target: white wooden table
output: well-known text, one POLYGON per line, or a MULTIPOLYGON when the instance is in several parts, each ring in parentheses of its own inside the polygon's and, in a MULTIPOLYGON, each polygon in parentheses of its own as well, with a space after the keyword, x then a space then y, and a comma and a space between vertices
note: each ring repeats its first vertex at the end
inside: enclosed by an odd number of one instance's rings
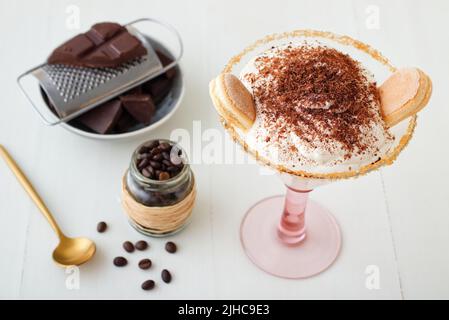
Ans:
POLYGON ((68 290, 66 280, 71 276, 52 263, 51 252, 57 242, 47 223, 23 191, 4 163, 0 160, 0 298, 59 298, 63 299, 98 298, 170 299, 175 298, 272 298, 276 299, 349 298, 376 299, 449 298, 449 165, 449 89, 449 44, 447 40, 449 25, 449 1, 298 1, 179 1, 175 7, 172 1, 115 1, 110 0, 30 1, 0 1, 0 22, 2 45, 0 76, 0 142, 8 148, 41 193, 64 230, 71 235, 86 235, 97 242, 98 252, 93 261, 80 268, 80 289, 68 290), (275 278, 264 273, 251 264, 240 247, 238 230, 241 219, 248 207, 261 198, 284 191, 276 176, 261 175, 257 165, 216 165, 194 164, 199 193, 193 220, 187 229, 173 238, 181 247, 177 255, 167 255, 163 249, 164 240, 151 240, 149 252, 130 255, 132 265, 145 255, 155 261, 153 270, 144 272, 133 266, 120 270, 111 265, 112 257, 122 254, 121 243, 125 240, 137 240, 143 238, 127 224, 119 204, 120 178, 128 164, 131 152, 143 140, 154 137, 168 137, 173 128, 184 128, 193 134, 193 121, 201 120, 201 129, 220 128, 208 95, 207 82, 219 72, 229 57, 253 41, 267 34, 301 28, 313 28, 347 34, 368 43, 381 50, 396 65, 421 67, 429 73, 434 83, 434 92, 430 107, 422 112, 413 140, 394 165, 356 180, 335 183, 316 190, 312 197, 331 209, 340 223, 343 234, 343 247, 337 262, 327 271, 311 279, 294 281, 275 278), (53 47, 78 31, 66 28, 67 6, 73 4, 80 8, 81 31, 98 21, 126 22, 142 16, 154 16, 170 21, 183 36, 186 52, 182 62, 187 89, 181 108, 171 120, 148 136, 120 142, 102 142, 80 138, 59 127, 45 127, 19 91, 15 79, 19 73, 42 61, 53 47), (143 292, 139 286, 146 278, 159 279, 160 268, 168 268, 174 272, 174 281, 151 292, 143 292), (99 220, 106 220, 110 227, 107 233, 98 234, 95 229, 99 220), (379 274, 379 287, 371 279, 379 274))

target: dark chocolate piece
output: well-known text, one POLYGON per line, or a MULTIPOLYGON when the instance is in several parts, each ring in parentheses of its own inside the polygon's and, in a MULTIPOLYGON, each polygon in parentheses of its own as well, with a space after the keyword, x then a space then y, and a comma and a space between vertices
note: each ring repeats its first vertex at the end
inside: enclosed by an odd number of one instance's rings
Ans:
POLYGON ((170 91, 171 89, 172 83, 165 75, 161 75, 150 81, 144 84, 144 90, 150 94, 153 99, 154 103, 158 104, 159 103, 161 102, 170 91))
POLYGON ((117 67, 126 62, 145 55, 147 51, 138 38, 129 33, 125 27, 115 23, 106 22, 96 24, 86 33, 77 35, 54 50, 48 59, 48 64, 61 64, 75 66, 98 68, 105 67, 117 67))
POLYGON ((153 101, 150 95, 146 94, 133 94, 129 95, 121 96, 120 99, 124 108, 133 118, 139 122, 148 125, 151 121, 151 119, 155 112, 155 106, 153 101))
POLYGON ((101 105, 85 113, 76 119, 87 127, 98 133, 102 134, 109 133, 116 124, 122 113, 122 109, 120 100, 112 100, 101 105))
MULTIPOLYGON (((174 61, 174 60, 163 53, 161 51, 157 50, 156 53, 161 63, 164 67, 168 65, 174 61)), ((165 76, 166 74, 167 78, 172 79, 176 74, 176 68, 175 66, 166 71, 165 76)))
POLYGON ((114 133, 122 133, 130 131, 132 127, 136 126, 138 122, 127 112, 123 112, 118 121, 114 129, 114 133))

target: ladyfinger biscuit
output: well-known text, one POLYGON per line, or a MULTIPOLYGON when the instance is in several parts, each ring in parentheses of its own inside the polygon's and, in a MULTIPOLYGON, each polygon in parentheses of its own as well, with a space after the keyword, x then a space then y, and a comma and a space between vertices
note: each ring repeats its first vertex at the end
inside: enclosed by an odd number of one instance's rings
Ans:
POLYGON ((430 78, 422 71, 416 68, 404 68, 397 71, 386 80, 379 88, 382 116, 388 128, 391 127, 405 119, 417 113, 426 106, 430 98, 432 91, 432 83, 430 78))
POLYGON ((209 89, 212 100, 217 111, 228 123, 245 131, 249 130, 252 126, 256 117, 256 109, 252 95, 237 77, 229 73, 223 73, 210 82, 209 89))

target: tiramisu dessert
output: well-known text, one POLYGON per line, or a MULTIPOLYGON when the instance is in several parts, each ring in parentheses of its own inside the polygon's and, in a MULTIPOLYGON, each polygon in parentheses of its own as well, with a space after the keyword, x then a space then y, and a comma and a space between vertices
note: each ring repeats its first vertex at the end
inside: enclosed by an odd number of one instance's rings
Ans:
POLYGON ((315 202, 308 200, 310 192, 316 187, 334 180, 355 177, 393 162, 410 139, 416 122, 415 114, 427 104, 432 88, 430 78, 417 68, 396 69, 375 49, 350 37, 314 30, 297 30, 271 35, 258 40, 230 59, 223 72, 210 83, 210 94, 224 126, 235 141, 260 162, 276 170, 287 188, 285 196, 272 196, 259 201, 246 212, 240 227, 240 238, 244 251, 255 265, 272 275, 290 279, 308 278, 322 272, 332 264, 338 256, 342 241, 341 232, 336 220, 328 210, 315 202), (379 87, 374 76, 364 65, 372 66, 378 81, 387 69, 390 75, 379 87), (401 125, 395 126, 407 118, 401 125))
POLYGON ((253 151, 257 157, 274 166, 281 166, 290 172, 303 172, 324 175, 330 173, 356 171, 379 160, 390 151, 395 139, 388 128, 420 110, 427 103, 431 89, 430 79, 420 70, 413 68, 402 69, 393 74, 379 89, 372 74, 359 62, 344 53, 316 42, 305 42, 298 45, 289 44, 272 48, 250 60, 237 77, 229 73, 223 73, 211 82, 210 92, 217 110, 227 124, 233 126, 238 135, 248 149, 253 151))

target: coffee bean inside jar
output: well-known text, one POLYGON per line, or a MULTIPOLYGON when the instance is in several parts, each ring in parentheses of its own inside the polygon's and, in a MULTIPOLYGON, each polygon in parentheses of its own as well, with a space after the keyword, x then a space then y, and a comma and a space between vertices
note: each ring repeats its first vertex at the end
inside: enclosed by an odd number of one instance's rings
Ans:
POLYGON ((182 227, 193 206, 195 198, 194 177, 187 160, 184 150, 174 142, 162 139, 149 141, 139 146, 133 154, 129 168, 125 176, 122 202, 125 210, 130 218, 131 224, 142 233, 153 235, 170 234, 182 227), (166 220, 167 228, 162 224, 166 220))

